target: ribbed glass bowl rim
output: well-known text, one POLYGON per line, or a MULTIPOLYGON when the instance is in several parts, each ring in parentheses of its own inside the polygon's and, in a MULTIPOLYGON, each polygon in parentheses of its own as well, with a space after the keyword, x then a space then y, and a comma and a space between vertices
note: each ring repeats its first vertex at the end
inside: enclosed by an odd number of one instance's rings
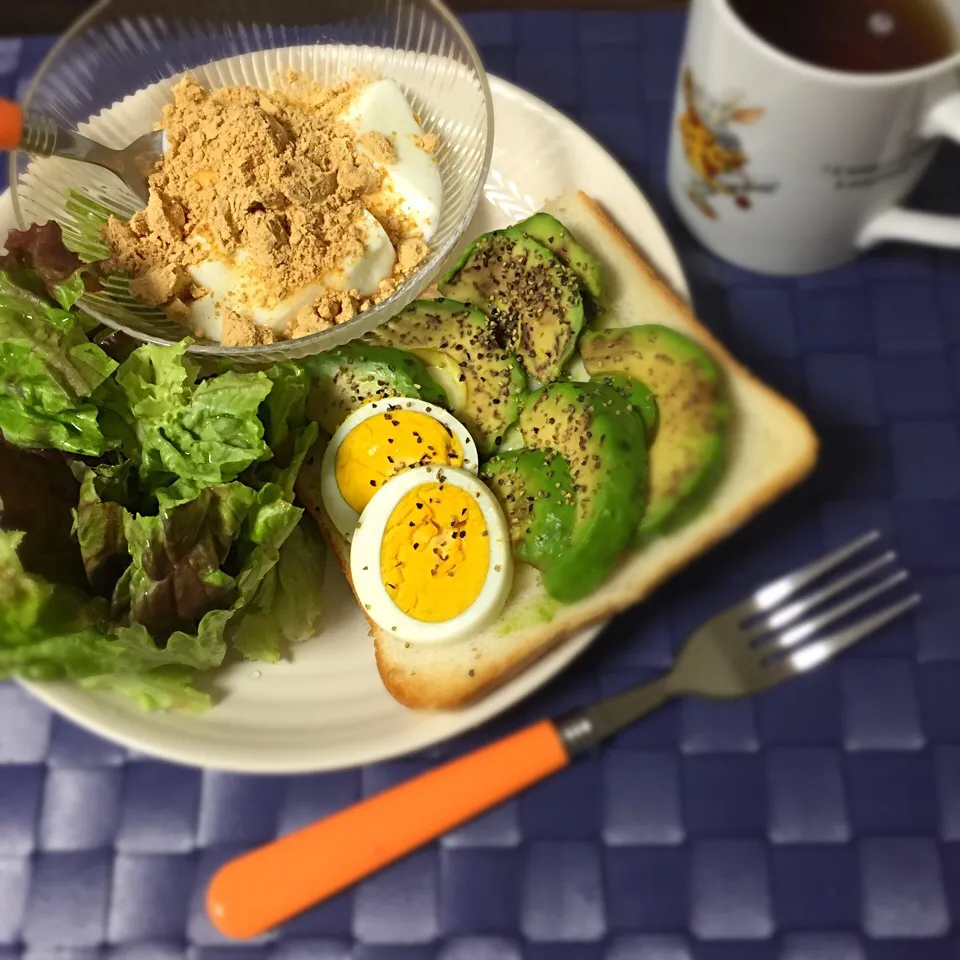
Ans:
MULTIPOLYGON (((421 294, 439 277, 448 258, 461 240, 479 205, 491 163, 494 140, 494 114, 492 96, 486 71, 476 46, 447 5, 439 0, 421 0, 440 16, 463 44, 480 84, 485 113, 486 129, 483 160, 477 182, 457 226, 446 243, 432 253, 430 263, 388 298, 336 329, 344 330, 357 320, 369 320, 372 313, 379 320, 370 330, 376 329, 402 309, 394 306, 394 301, 407 292, 415 281, 421 294)), ((218 344, 192 343, 186 348, 189 354, 244 359, 257 365, 309 356, 335 347, 311 349, 312 345, 326 341, 329 329, 292 340, 282 341, 275 345, 238 347, 224 347, 218 344)), ((93 6, 73 21, 41 61, 22 98, 22 109, 28 110, 35 94, 51 65, 59 59, 61 51, 69 42, 86 30, 89 24, 112 5, 113 0, 99 0, 93 6)), ((21 208, 18 193, 18 151, 11 151, 8 162, 10 191, 16 219, 22 230, 29 226, 21 208)), ((146 334, 91 311, 104 324, 141 342, 159 345, 171 345, 178 342, 146 334)), ((338 345, 364 335, 368 330, 362 330, 353 336, 338 341, 338 345)))

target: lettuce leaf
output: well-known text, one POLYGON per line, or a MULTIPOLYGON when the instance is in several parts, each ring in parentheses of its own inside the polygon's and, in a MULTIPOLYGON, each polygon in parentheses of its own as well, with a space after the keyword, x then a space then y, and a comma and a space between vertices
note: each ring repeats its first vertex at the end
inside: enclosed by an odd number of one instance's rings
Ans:
POLYGON ((114 616, 122 609, 128 609, 132 630, 141 630, 144 644, 149 638, 183 650, 177 660, 201 667, 210 650, 215 650, 218 663, 225 645, 222 634, 234 616, 246 608, 279 561, 283 545, 295 532, 304 511, 287 501, 277 484, 265 484, 259 491, 235 482, 203 490, 195 499, 179 502, 162 500, 159 515, 128 517, 125 532, 132 559, 129 569, 119 584, 113 599, 114 616), (200 660, 194 656, 190 624, 199 620, 200 660))
POLYGON ((92 600, 81 591, 68 585, 54 585, 37 575, 26 573, 17 552, 24 537, 22 533, 0 531, 0 641, 4 646, 21 647, 30 641, 34 630, 39 627, 51 635, 73 634, 93 628, 102 621, 105 613, 104 606, 92 600))
POLYGON ((135 503, 130 461, 118 464, 87 467, 79 464, 76 471, 81 482, 78 505, 73 512, 73 531, 78 542, 87 579, 94 593, 107 597, 129 563, 130 557, 125 528, 135 503))
POLYGON ((273 483, 280 487, 286 500, 292 502, 294 498, 294 486, 303 463, 319 435, 319 427, 315 422, 311 422, 297 432, 289 458, 284 465, 276 460, 258 466, 252 475, 251 482, 255 485, 266 483, 273 483))
POLYGON ((197 383, 198 367, 186 354, 187 341, 171 346, 142 346, 121 364, 110 387, 100 400, 109 413, 104 419, 104 427, 123 448, 127 456, 139 463, 139 479, 145 489, 155 491, 173 483, 191 483, 195 489, 232 481, 252 463, 270 457, 271 451, 264 440, 264 427, 257 415, 260 405, 271 391, 272 381, 263 373, 240 373, 229 371, 197 383))
POLYGON ((235 578, 222 569, 246 518, 255 504, 256 492, 239 482, 206 488, 192 500, 173 504, 163 503, 157 516, 127 516, 123 531, 131 557, 130 572, 125 589, 132 620, 148 628, 155 639, 164 640, 174 631, 183 629, 215 609, 227 607, 234 594, 235 578))
POLYGON ((265 425, 265 438, 276 459, 286 460, 294 434, 306 420, 306 402, 310 381, 307 371, 298 364, 287 362, 275 364, 264 371, 274 385, 262 406, 260 416, 265 425))
POLYGON ((5 241, 6 253, 0 253, 0 270, 4 270, 20 285, 39 295, 48 294, 66 309, 72 307, 87 289, 99 287, 99 265, 85 263, 64 244, 61 226, 53 220, 43 224, 33 224, 25 230, 10 230, 5 241))
POLYGON ((286 543, 296 534, 303 512, 286 498, 281 487, 273 483, 267 483, 257 491, 257 502, 245 522, 242 537, 243 564, 237 578, 239 616, 227 628, 227 641, 246 658, 277 662, 282 656, 284 637, 275 624, 270 631, 242 627, 249 615, 266 612, 271 608, 275 597, 276 570, 286 543))
POLYGON ((308 518, 309 522, 300 523, 292 532, 281 548, 276 571, 276 594, 271 614, 281 633, 288 642, 299 642, 313 636, 317 631, 322 613, 322 592, 326 563, 326 547, 317 524, 308 518))
POLYGON ((196 688, 193 664, 216 665, 222 660, 222 638, 219 642, 219 655, 199 656, 197 651, 211 634, 189 647, 181 642, 160 649, 146 631, 110 629, 106 603, 69 586, 53 584, 24 570, 17 553, 22 534, 0 530, 0 678, 15 674, 33 680, 77 680, 137 694, 142 704, 147 699, 189 709, 199 709, 209 705, 209 697, 196 688))
POLYGON ((27 572, 40 575, 54 582, 70 584, 80 589, 86 589, 87 581, 80 550, 73 533, 74 517, 80 486, 64 456, 59 451, 38 451, 19 448, 0 438, 0 528, 21 531, 23 536, 18 548, 18 555, 27 572))
POLYGON ((80 685, 89 689, 108 689, 129 699, 140 709, 146 711, 169 710, 195 714, 204 712, 212 706, 210 694, 196 688, 196 674, 188 668, 164 666, 136 675, 112 675, 83 677, 79 681, 80 685))
POLYGON ((57 449, 74 454, 100 456, 113 446, 104 436, 99 424, 97 407, 90 396, 116 370, 117 364, 86 337, 75 315, 51 304, 15 284, 6 272, 0 271, 0 430, 9 442, 19 446, 57 449))
POLYGON ((144 624, 132 623, 117 627, 114 632, 116 639, 136 657, 138 663, 153 668, 171 664, 189 667, 201 671, 215 668, 222 663, 226 650, 224 630, 234 612, 228 608, 209 611, 201 620, 195 630, 174 630, 163 645, 158 645, 156 639, 144 624))
POLYGON ((287 501, 292 502, 294 498, 294 484, 304 460, 319 435, 319 426, 306 418, 306 402, 311 379, 305 369, 297 364, 280 363, 264 371, 274 385, 260 409, 259 415, 265 426, 265 438, 273 454, 272 460, 256 465, 249 473, 249 482, 256 487, 269 482, 280 486, 287 501))
POLYGON ((280 548, 277 563, 264 577, 248 602, 228 628, 228 641, 247 659, 278 662, 283 654, 285 644, 301 641, 315 635, 322 610, 321 597, 325 563, 325 546, 315 523, 301 523, 293 529, 280 548))
MULTIPOLYGON (((66 310, 71 309, 86 291, 82 273, 78 271, 63 281, 54 283, 52 292, 55 300, 66 310)), ((81 325, 85 319, 80 318, 81 325)))
POLYGON ((0 678, 13 674, 36 680, 72 680, 87 687, 121 692, 145 709, 202 710, 211 699, 198 685, 199 675, 220 665, 230 647, 246 657, 277 661, 287 644, 315 633, 324 563, 323 545, 317 530, 293 503, 295 479, 319 431, 305 416, 308 377, 298 364, 278 364, 263 372, 209 371, 186 354, 187 343, 124 350, 120 366, 86 335, 97 328, 76 308, 91 275, 63 246, 58 230, 38 229, 15 238, 11 253, 0 260, 0 524, 0 655, 0 678))

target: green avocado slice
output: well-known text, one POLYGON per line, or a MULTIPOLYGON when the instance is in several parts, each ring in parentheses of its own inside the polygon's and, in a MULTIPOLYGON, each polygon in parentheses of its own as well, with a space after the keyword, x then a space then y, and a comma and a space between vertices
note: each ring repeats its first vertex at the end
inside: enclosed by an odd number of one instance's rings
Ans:
POLYGON ((656 396, 659 415, 659 430, 650 450, 649 501, 637 534, 641 542, 678 527, 700 511, 724 470, 727 430, 731 412, 722 372, 709 353, 698 344, 672 328, 660 325, 644 325, 586 333, 580 341, 580 353, 590 376, 621 374, 646 384, 656 396))
POLYGON ((371 399, 396 396, 415 398, 443 407, 447 406, 446 394, 430 375, 423 363, 411 354, 401 350, 362 341, 352 341, 342 346, 307 358, 301 362, 313 380, 308 396, 307 412, 326 432, 332 434, 349 414, 371 399))
POLYGON ((573 528, 567 547, 543 573, 543 584, 552 597, 568 603, 581 599, 598 587, 615 566, 641 518, 644 507, 647 466, 646 441, 642 419, 626 399, 610 386, 598 383, 564 381, 545 386, 532 395, 520 415, 520 426, 527 447, 560 453, 569 465, 576 505, 573 528))
POLYGON ((610 374, 590 378, 611 387, 627 399, 643 418, 648 446, 655 438, 659 416, 656 398, 652 391, 643 383, 623 374, 610 374))
POLYGON ((449 299, 415 301, 397 316, 376 331, 375 336, 379 341, 410 352, 427 366, 431 374, 441 379, 447 394, 446 405, 471 433, 482 455, 488 456, 498 449, 507 430, 517 419, 526 395, 526 379, 516 358, 506 353, 496 340, 491 320, 481 311, 449 299))
POLYGON ((585 321, 583 302, 576 276, 547 247, 524 234, 509 235, 503 231, 481 235, 439 287, 443 295, 471 304, 489 314, 496 325, 500 342, 519 357, 527 374, 539 383, 550 382, 558 378, 574 350, 585 321))
POLYGON ((498 454, 481 467, 480 474, 496 496, 509 522, 514 555, 518 560, 545 571, 561 557, 568 544, 574 521, 574 499, 570 469, 564 458, 555 452, 529 449, 519 449, 498 454))
POLYGON ((597 257, 580 244, 558 219, 545 212, 539 212, 503 232, 513 237, 515 231, 533 238, 550 249, 577 277, 582 287, 594 302, 598 302, 602 296, 603 289, 601 264, 597 257))

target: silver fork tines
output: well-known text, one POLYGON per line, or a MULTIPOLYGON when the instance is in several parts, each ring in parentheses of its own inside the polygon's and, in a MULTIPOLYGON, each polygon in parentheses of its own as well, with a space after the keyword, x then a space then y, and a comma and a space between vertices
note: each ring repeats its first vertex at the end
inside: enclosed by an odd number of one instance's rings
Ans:
POLYGON ((766 689, 799 672, 808 670, 858 641, 920 602, 919 593, 896 597, 896 590, 909 576, 898 564, 895 552, 888 550, 858 562, 857 554, 878 543, 880 532, 872 531, 793 572, 771 582, 704 623, 692 635, 678 662, 679 675, 670 682, 679 689, 714 696, 735 696, 766 689), (865 607, 868 616, 856 622, 841 622, 834 632, 826 635, 824 629, 865 607), (870 609, 867 605, 889 594, 896 602, 882 610, 870 609), (841 568, 850 561, 852 568, 841 568))
POLYGON ((764 670, 771 671, 767 678, 771 683, 798 672, 809 670, 852 645, 919 603, 922 597, 915 592, 857 622, 826 636, 817 636, 823 629, 891 590, 909 578, 906 570, 899 569, 814 615, 801 619, 833 598, 895 562, 896 553, 888 551, 835 579, 818 589, 782 606, 787 601, 879 539, 879 532, 872 531, 810 564, 761 588, 735 609, 742 635, 757 648, 764 670), (759 619, 755 619, 758 612, 767 614, 759 619))
POLYGON ((888 551, 879 557, 865 564, 848 574, 837 579, 828 585, 784 607, 775 610, 767 616, 747 626, 748 636, 758 639, 771 632, 780 630, 792 623, 802 615, 809 612, 827 600, 871 575, 884 566, 896 560, 896 554, 892 551, 888 551))
POLYGON ((776 636, 771 646, 781 650, 789 649, 796 646, 831 623, 858 608, 906 579, 908 574, 904 571, 899 571, 884 580, 839 603, 827 611, 783 632, 776 636))
POLYGON ((738 606, 737 610, 742 612, 742 620, 757 613, 773 609, 831 570, 839 566, 863 548, 876 542, 881 536, 879 531, 871 531, 863 536, 796 571, 786 575, 760 588, 747 600, 738 606))
POLYGON ((917 605, 921 599, 918 593, 895 596, 909 574, 896 566, 896 554, 887 550, 872 558, 855 556, 878 541, 881 535, 873 531, 794 572, 776 580, 699 625, 687 638, 671 671, 655 679, 559 719, 560 733, 571 754, 580 753, 677 696, 695 696, 726 699, 756 694, 824 663, 917 605), (881 610, 865 606, 888 594, 895 600, 881 610), (863 608, 868 614, 852 622, 844 619, 863 608), (850 560, 852 569, 837 569, 850 560), (823 633, 832 624, 836 624, 831 633, 823 633))
POLYGON ((900 615, 917 606, 921 601, 920 593, 913 594, 842 630, 800 648, 781 660, 768 665, 776 679, 783 679, 796 673, 810 670, 858 642, 900 615))

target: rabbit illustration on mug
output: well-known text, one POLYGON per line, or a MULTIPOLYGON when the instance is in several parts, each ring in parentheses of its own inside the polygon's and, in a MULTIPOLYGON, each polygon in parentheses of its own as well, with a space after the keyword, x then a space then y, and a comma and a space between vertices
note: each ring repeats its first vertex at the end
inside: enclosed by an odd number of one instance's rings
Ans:
POLYGON ((737 207, 745 210, 751 207, 750 192, 771 192, 777 189, 777 183, 756 183, 745 170, 750 161, 736 127, 755 124, 765 115, 764 107, 742 107, 742 95, 733 95, 721 100, 710 96, 696 83, 692 72, 688 67, 682 74, 682 87, 685 107, 679 116, 678 123, 683 149, 692 174, 686 189, 690 199, 709 219, 717 219, 718 213, 710 201, 717 196, 731 196, 737 207))

